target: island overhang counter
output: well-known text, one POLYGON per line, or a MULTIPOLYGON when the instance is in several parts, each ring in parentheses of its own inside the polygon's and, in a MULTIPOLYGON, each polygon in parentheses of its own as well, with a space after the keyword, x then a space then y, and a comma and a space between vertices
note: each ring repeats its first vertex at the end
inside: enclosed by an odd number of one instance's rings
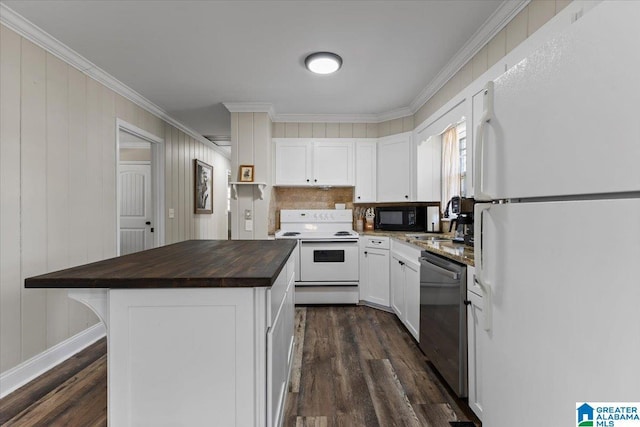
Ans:
POLYGON ((108 345, 108 421, 110 426, 273 426, 281 423, 294 346, 294 252, 297 242, 288 240, 191 240, 25 279, 26 288, 67 288, 69 297, 90 307, 105 325, 108 345))

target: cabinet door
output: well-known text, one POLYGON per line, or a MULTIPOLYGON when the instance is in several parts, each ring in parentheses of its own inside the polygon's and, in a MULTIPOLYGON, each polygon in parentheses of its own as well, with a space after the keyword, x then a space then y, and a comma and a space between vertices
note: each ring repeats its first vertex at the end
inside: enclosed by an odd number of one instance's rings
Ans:
POLYGON ((294 306, 293 297, 294 291, 293 276, 289 281, 285 295, 280 306, 274 322, 267 332, 267 412, 268 426, 277 426, 281 425, 288 382, 292 361, 294 338, 294 306))
POLYGON ((406 311, 406 321, 404 322, 407 328, 416 340, 419 340, 420 308, 420 265, 410 262, 405 262, 404 268, 406 311))
POLYGON ((417 155, 416 182, 416 200, 421 201, 437 201, 441 200, 441 164, 442 139, 441 135, 429 135, 429 129, 426 129, 417 135, 416 147, 417 155))
POLYGON ((314 141, 313 146, 313 174, 312 185, 328 185, 351 186, 354 184, 354 146, 353 141, 314 141))
POLYGON ((377 145, 375 141, 358 141, 355 143, 356 151, 356 170, 354 202, 376 202, 376 173, 377 145))
POLYGON ((395 256, 392 255, 390 266, 390 272, 391 304, 392 308, 401 321, 405 322, 405 286, 404 265, 404 261, 395 256))
MULTIPOLYGON (((390 294, 389 283, 389 251, 377 249, 365 248, 362 254, 363 263, 366 271, 365 276, 366 281, 364 285, 365 293, 363 300, 383 306, 388 307, 390 294)), ((363 285, 361 280, 361 286, 363 285)))
POLYGON ((481 296, 470 291, 467 292, 468 306, 467 319, 468 341, 468 402, 470 407, 477 416, 482 420, 483 405, 482 382, 482 359, 483 325, 484 320, 483 313, 483 300, 481 296))
POLYGON ((281 408, 283 404, 286 392, 287 374, 287 356, 288 344, 286 334, 286 320, 283 318, 287 311, 286 308, 282 307, 274 323, 267 333, 267 385, 268 389, 267 398, 267 406, 268 426, 278 426, 281 415, 281 408))
POLYGON ((382 202, 409 201, 411 197, 411 179, 412 175, 411 154, 411 133, 405 133, 381 139, 378 143, 378 150, 377 154, 378 160, 377 201, 382 202))
POLYGON ((274 141, 275 152, 274 155, 274 185, 289 185, 293 186, 300 185, 311 185, 311 169, 312 145, 310 141, 292 140, 282 140, 274 141))

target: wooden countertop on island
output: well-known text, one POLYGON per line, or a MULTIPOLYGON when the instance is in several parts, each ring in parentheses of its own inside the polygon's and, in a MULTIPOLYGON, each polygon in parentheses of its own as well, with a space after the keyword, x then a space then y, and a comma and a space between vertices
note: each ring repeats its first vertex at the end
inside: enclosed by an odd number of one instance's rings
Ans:
POLYGON ((25 288, 110 288, 117 289, 140 288, 188 288, 211 287, 271 287, 296 246, 297 240, 191 240, 54 272, 25 279, 25 288))

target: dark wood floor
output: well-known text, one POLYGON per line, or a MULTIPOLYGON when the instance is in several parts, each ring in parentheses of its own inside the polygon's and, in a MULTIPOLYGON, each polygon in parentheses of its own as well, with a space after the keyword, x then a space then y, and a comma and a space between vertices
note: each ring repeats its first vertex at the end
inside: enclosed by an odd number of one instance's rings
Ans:
POLYGON ((0 425, 7 426, 106 426, 107 386, 106 340, 102 339, 18 390, 0 400, 0 425))
MULTIPOLYGON (((393 314, 361 306, 342 307, 304 307, 296 309, 296 336, 297 342, 284 422, 286 427, 377 426, 418 426, 451 427, 451 422, 468 420, 462 408, 447 393, 410 336, 393 314)), ((0 426, 106 426, 106 342, 102 340, 0 401, 0 426)))

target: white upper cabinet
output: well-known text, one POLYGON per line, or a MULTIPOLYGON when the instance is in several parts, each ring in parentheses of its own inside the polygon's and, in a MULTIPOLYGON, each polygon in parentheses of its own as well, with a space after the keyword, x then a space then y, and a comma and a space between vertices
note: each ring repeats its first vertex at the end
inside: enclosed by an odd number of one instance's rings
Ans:
POLYGON ((354 186, 354 144, 352 140, 347 141, 341 140, 315 140, 313 144, 313 185, 320 185, 354 186))
POLYGON ((442 144, 440 135, 429 135, 424 131, 417 133, 416 144, 417 161, 416 176, 416 197, 417 201, 437 201, 441 200, 441 152, 442 144))
POLYGON ((377 156, 378 158, 377 167, 377 202, 391 202, 408 201, 412 200, 411 183, 413 174, 412 159, 413 159, 412 132, 408 132, 400 134, 393 135, 379 139, 377 156))
POLYGON ((309 185, 312 177, 312 165, 311 161, 312 145, 311 141, 306 141, 283 139, 284 140, 274 141, 275 150, 274 161, 274 185, 309 185))
POLYGON ((356 141, 355 146, 356 157, 355 184, 354 202, 360 203, 363 202, 376 202, 377 154, 377 145, 376 140, 367 140, 365 141, 356 141))
POLYGON ((353 140, 332 139, 285 138, 287 139, 274 139, 274 186, 354 186, 354 147, 353 140))

